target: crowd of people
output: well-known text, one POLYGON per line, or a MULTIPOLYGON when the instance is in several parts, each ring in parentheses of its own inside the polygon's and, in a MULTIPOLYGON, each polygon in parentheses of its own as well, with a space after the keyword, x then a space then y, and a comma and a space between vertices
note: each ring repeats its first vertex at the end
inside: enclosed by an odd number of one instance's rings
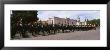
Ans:
POLYGON ((96 26, 88 25, 66 25, 60 24, 62 25, 54 24, 44 24, 35 22, 33 23, 24 23, 26 24, 22 23, 18 23, 14 24, 11 28, 11 38, 14 38, 17 33, 21 35, 20 36, 24 38, 24 37, 28 37, 29 36, 25 34, 29 33, 32 34, 34 36, 39 35, 43 35, 43 36, 52 34, 61 33, 69 32, 80 31, 85 31, 93 29, 96 29, 96 26), (40 34, 41 33, 43 34, 40 34))

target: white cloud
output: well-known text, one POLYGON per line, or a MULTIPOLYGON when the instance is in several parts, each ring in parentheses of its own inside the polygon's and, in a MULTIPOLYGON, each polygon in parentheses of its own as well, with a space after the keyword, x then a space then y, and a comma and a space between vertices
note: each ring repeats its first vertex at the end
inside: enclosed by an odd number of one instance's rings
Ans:
POLYGON ((53 10, 49 11, 51 10, 47 11, 48 10, 44 11, 46 10, 39 10, 38 12, 38 16, 40 20, 48 20, 46 19, 51 18, 55 16, 57 17, 64 18, 68 17, 69 18, 73 19, 77 19, 77 18, 79 15, 82 21, 86 18, 85 17, 89 19, 89 20, 99 18, 100 16, 100 11, 97 10, 91 11, 77 10, 67 11, 69 10, 65 11, 67 10, 62 11, 60 10, 55 10, 51 11, 53 10))

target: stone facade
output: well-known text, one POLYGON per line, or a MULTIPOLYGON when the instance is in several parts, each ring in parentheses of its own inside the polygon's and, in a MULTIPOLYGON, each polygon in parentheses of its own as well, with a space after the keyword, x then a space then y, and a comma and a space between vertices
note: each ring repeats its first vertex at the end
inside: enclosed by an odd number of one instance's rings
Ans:
POLYGON ((82 22, 80 21, 80 17, 78 15, 78 19, 76 25, 87 25, 87 20, 86 18, 84 22, 82 22))
POLYGON ((48 24, 54 24, 63 25, 61 24, 66 25, 76 25, 77 21, 78 20, 74 20, 69 18, 65 18, 53 17, 55 18, 50 18, 47 20, 48 24))

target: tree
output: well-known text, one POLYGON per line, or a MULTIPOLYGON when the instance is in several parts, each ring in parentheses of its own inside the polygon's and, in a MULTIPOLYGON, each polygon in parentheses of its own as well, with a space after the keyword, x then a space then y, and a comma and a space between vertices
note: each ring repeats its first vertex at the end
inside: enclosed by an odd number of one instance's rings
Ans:
POLYGON ((95 19, 87 21, 87 24, 95 24, 96 26, 100 26, 100 19, 95 19))
POLYGON ((23 18, 23 23, 28 22, 30 22, 38 20, 37 13, 39 11, 12 11, 13 15, 12 16, 16 18, 20 18, 18 19, 19 21, 21 17, 22 20, 23 18))
MULTIPOLYGON (((16 33, 17 30, 18 32, 17 27, 17 23, 22 23, 22 25, 23 25, 34 22, 39 20, 40 19, 36 16, 38 15, 37 12, 39 11, 33 11, 21 10, 23 11, 19 10, 13 10, 11 16, 11 37, 13 37, 16 33), (15 30, 16 28, 16 32, 15 30)), ((27 29, 25 27, 22 28, 27 29)))

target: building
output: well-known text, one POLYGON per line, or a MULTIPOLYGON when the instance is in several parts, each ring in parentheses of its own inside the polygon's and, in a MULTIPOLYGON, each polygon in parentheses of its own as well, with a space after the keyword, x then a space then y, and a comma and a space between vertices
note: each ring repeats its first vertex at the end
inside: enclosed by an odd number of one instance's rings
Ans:
POLYGON ((42 24, 46 25, 47 23, 48 25, 47 21, 42 21, 42 24))
POLYGON ((47 20, 48 24, 52 24, 65 25, 76 25, 77 21, 77 20, 72 19, 68 18, 64 18, 55 17, 51 18, 50 18, 47 20))
POLYGON ((85 19, 85 21, 83 22, 80 21, 80 17, 78 15, 78 19, 76 25, 87 25, 87 20, 89 19, 85 19))

